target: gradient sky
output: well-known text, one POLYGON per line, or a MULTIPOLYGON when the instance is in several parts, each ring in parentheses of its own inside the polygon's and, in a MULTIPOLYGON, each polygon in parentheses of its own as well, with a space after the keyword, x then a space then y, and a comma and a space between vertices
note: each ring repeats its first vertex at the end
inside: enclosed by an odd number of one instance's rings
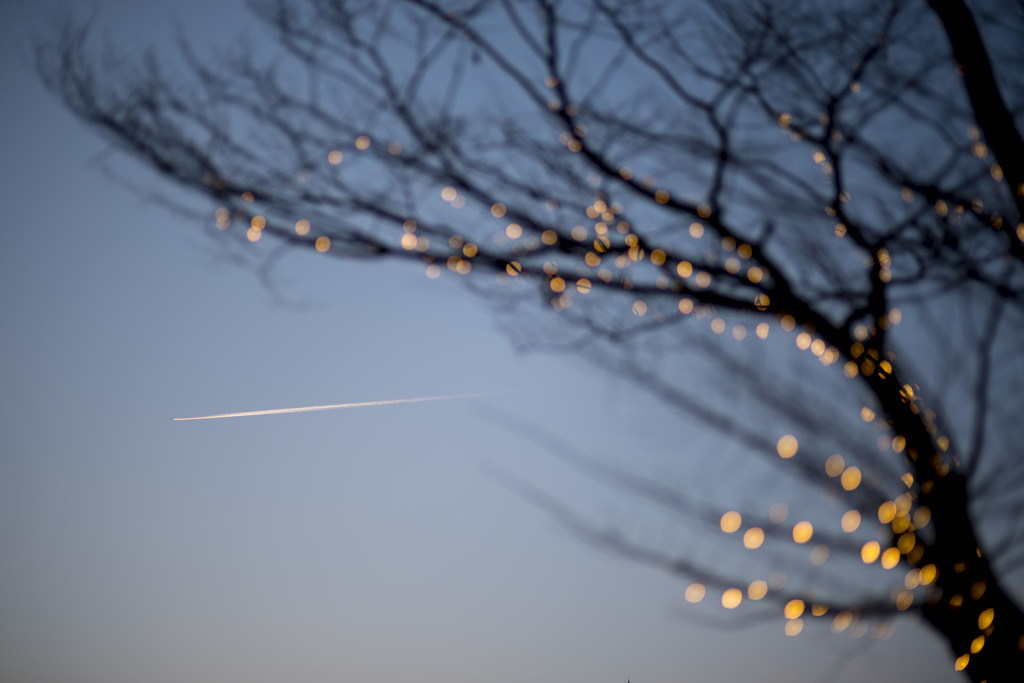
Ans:
MULTIPOLYGON (((25 683, 368 681, 509 683, 535 680, 667 682, 959 680, 943 644, 921 626, 902 620, 889 640, 856 639, 811 626, 795 639, 784 636, 782 619, 749 628, 709 629, 702 622, 709 611, 685 605, 680 581, 591 549, 485 473, 495 465, 628 526, 631 508, 610 493, 596 491, 521 434, 503 425, 503 414, 523 417, 562 433, 588 452, 640 457, 683 439, 681 423, 631 387, 568 357, 517 354, 482 301, 447 279, 431 281, 409 264, 355 263, 296 253, 280 263, 268 288, 252 269, 228 263, 207 232, 103 174, 104 163, 155 192, 163 187, 108 151, 110 146, 71 117, 41 85, 30 66, 31 36, 45 29, 44 13, 32 1, 0 3, 0 218, 0 679, 25 683), (172 418, 240 411, 480 392, 504 392, 491 397, 227 420, 173 423, 172 418), (638 433, 640 421, 659 425, 638 433)), ((123 49, 169 40, 173 19, 200 42, 237 36, 247 19, 238 2, 96 2, 95 27, 123 49)))

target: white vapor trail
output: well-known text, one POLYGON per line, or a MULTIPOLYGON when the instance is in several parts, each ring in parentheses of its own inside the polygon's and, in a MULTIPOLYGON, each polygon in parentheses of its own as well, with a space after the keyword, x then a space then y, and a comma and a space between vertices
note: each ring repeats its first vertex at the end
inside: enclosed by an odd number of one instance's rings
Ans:
POLYGON ((449 395, 413 398, 326 405, 254 411, 181 418, 173 418, 173 421, 184 421, 256 416, 319 411, 378 406, 435 401, 477 397, 492 395, 491 393, 478 393, 474 394, 449 395))

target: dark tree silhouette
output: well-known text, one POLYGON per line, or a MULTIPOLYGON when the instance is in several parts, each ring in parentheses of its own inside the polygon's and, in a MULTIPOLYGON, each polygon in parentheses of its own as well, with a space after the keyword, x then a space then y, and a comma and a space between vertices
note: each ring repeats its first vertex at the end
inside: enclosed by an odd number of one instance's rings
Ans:
POLYGON ((72 22, 39 48, 40 73, 73 112, 166 177, 214 202, 213 222, 239 249, 266 259, 267 242, 342 257, 397 257, 420 263, 432 279, 451 270, 501 306, 540 300, 558 312, 552 325, 508 325, 524 345, 556 341, 589 354, 722 436, 713 456, 700 444, 680 444, 679 460, 709 468, 719 479, 701 488, 584 455, 550 437, 556 453, 618 490, 679 516, 679 538, 669 544, 608 530, 530 488, 528 494, 590 540, 687 578, 690 602, 714 590, 726 608, 781 610, 792 635, 808 620, 829 620, 834 631, 915 611, 948 641, 954 664, 974 681, 1007 680, 1024 669, 1024 616, 1007 588, 1022 559, 1022 349, 1024 273, 1024 4, 951 0, 810 0, 706 3, 639 0, 261 1, 252 7, 276 40, 222 47, 214 58, 182 41, 181 63, 169 67, 151 56, 115 69, 89 45, 87 28, 72 22))

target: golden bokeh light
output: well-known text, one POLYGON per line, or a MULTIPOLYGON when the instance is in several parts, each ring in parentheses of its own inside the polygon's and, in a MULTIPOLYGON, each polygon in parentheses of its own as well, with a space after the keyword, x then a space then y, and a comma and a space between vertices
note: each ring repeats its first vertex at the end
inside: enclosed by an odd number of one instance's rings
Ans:
POLYGON ((799 445, 797 438, 790 433, 779 438, 777 442, 777 452, 780 457, 784 459, 788 459, 794 457, 798 450, 799 445))
POLYGON ((295 224, 294 229, 297 235, 301 236, 305 236, 309 233, 311 229, 311 225, 309 221, 305 219, 299 219, 295 224))
POLYGON ((890 547, 881 552, 881 566, 886 569, 891 569, 897 566, 900 560, 901 555, 899 549, 895 547, 890 547))
POLYGON ((879 506, 877 514, 880 523, 885 524, 891 523, 896 516, 897 510, 896 504, 891 501, 885 501, 879 506))
POLYGON ((813 535, 813 525, 808 521, 801 521, 794 525, 792 532, 793 541, 799 544, 803 544, 809 542, 813 535))
POLYGON ((365 150, 369 148, 371 141, 369 137, 365 135, 361 135, 356 138, 355 143, 354 142, 356 148, 360 150, 365 150))
POLYGON ((835 478, 841 475, 845 468, 845 461, 842 455, 837 454, 833 454, 825 461, 825 470, 828 476, 835 478))
POLYGON ((844 513, 841 519, 841 527, 845 533, 851 533, 859 528, 861 521, 861 515, 859 511, 851 509, 844 513))
POLYGON ((705 596, 706 592, 705 585, 698 583, 692 583, 685 590, 684 596, 687 601, 691 603, 699 603, 705 596))
POLYGON ((795 619, 792 619, 786 622, 784 630, 786 635, 792 637, 797 635, 803 630, 803 620, 799 618, 795 619))
POLYGON ((862 478, 859 468, 855 467, 848 467, 841 473, 840 481, 842 488, 847 491, 852 491, 860 485, 862 478))
POLYGON ((755 580, 749 584, 747 594, 749 599, 756 601, 762 599, 767 595, 768 589, 768 585, 766 581, 762 580, 755 580))
POLYGON ((743 592, 737 588, 730 588, 723 592, 721 600, 722 606, 727 609, 735 609, 741 604, 743 597, 743 592))
POLYGON ((728 533, 734 533, 741 527, 742 521, 740 513, 735 511, 728 511, 721 516, 720 523, 720 527, 723 532, 728 533))
POLYGON ((314 245, 316 250, 321 253, 325 253, 329 250, 331 245, 331 241, 329 237, 325 236, 321 236, 316 239, 314 245))
POLYGON ((988 629, 994 621, 994 608, 987 608, 979 615, 978 622, 978 628, 982 630, 988 629))
POLYGON ((755 549, 760 547, 764 541, 764 531, 758 527, 751 527, 744 533, 743 540, 744 546, 749 549, 755 549))
POLYGON ((337 165, 341 163, 343 159, 343 155, 342 151, 338 150, 331 150, 328 155, 328 162, 332 165, 337 165))
POLYGON ((853 616, 851 612, 847 611, 840 611, 833 619, 831 629, 834 633, 838 633, 847 629, 853 623, 853 616))
POLYGON ((869 541, 862 546, 861 553, 861 559, 866 564, 870 564, 876 561, 880 554, 880 544, 876 541, 869 541))
POLYGON ((799 599, 792 599, 784 606, 784 615, 786 619, 796 619, 802 616, 805 610, 805 604, 803 600, 799 599))

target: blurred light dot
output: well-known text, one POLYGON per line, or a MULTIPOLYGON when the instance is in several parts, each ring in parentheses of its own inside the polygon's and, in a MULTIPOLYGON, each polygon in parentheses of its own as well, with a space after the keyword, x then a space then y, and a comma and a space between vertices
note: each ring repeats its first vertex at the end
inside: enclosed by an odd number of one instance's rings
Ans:
POLYGON ((861 514, 856 510, 849 510, 843 514, 841 521, 841 525, 844 532, 851 533, 857 529, 861 522, 861 514))
POLYGON ((362 135, 356 138, 355 143, 356 148, 361 150, 365 150, 369 148, 371 142, 369 137, 365 135, 362 135))
POLYGON ((315 243, 315 247, 318 252, 323 253, 330 249, 331 241, 329 237, 325 236, 321 236, 316 239, 315 243))
POLYGON ((761 546, 764 540, 764 533, 762 529, 757 527, 752 527, 744 533, 743 540, 744 546, 749 549, 755 549, 761 546))
POLYGON ((722 515, 720 522, 721 530, 726 533, 733 533, 739 529, 742 523, 741 514, 735 511, 728 511, 722 515))
POLYGON ((706 591, 705 586, 699 583, 692 583, 685 589, 685 598, 688 602, 695 603, 699 602, 704 598, 706 591))
POLYGON ((734 609, 741 604, 743 597, 742 591, 736 588, 730 588, 723 592, 721 601, 723 606, 727 609, 734 609))
POLYGON ((503 217, 507 211, 507 207, 502 203, 499 202, 492 205, 490 211, 491 215, 497 218, 503 217))
POLYGON ((328 155, 328 160, 331 165, 337 165, 341 163, 343 159, 343 153, 339 150, 331 150, 328 155))
POLYGON ((456 198, 457 192, 455 188, 451 186, 447 186, 441 190, 441 197, 445 202, 450 202, 456 198))
POLYGON ((862 561, 867 564, 871 564, 878 559, 880 552, 880 544, 876 541, 869 541, 862 546, 861 553, 862 561))
POLYGON ((430 264, 426 269, 426 273, 427 277, 431 279, 435 279, 439 277, 441 273, 441 270, 439 266, 435 264, 430 264))
POLYGON ((796 636, 803 630, 803 620, 798 618, 787 621, 785 627, 785 632, 787 636, 796 636))
POLYGON ((748 588, 747 594, 749 599, 754 600, 759 600, 765 597, 768 591, 768 585, 766 581, 760 580, 756 580, 751 582, 748 588))
POLYGON ((798 442, 794 435, 788 434, 778 439, 777 446, 777 451, 780 457, 784 459, 792 458, 798 452, 798 442))
POLYGON ((792 533, 793 540, 799 544, 807 543, 812 537, 813 533, 813 527, 811 523, 807 521, 802 521, 794 525, 792 533))
POLYGON ((295 230, 296 234, 302 236, 306 235, 310 232, 311 226, 309 220, 301 219, 295 223, 295 230))
POLYGON ((635 300, 632 306, 632 310, 634 314, 638 316, 642 316, 646 314, 648 308, 646 303, 642 300, 635 300))
POLYGON ((851 491, 857 488, 861 482, 862 476, 858 467, 847 467, 842 474, 840 480, 842 487, 847 491, 851 491))
POLYGON ((843 473, 845 466, 845 460, 840 454, 833 454, 825 461, 825 470, 829 477, 838 477, 843 473))
POLYGON ((799 599, 792 599, 784 606, 784 616, 788 619, 797 619, 804 613, 805 607, 804 601, 799 599))

